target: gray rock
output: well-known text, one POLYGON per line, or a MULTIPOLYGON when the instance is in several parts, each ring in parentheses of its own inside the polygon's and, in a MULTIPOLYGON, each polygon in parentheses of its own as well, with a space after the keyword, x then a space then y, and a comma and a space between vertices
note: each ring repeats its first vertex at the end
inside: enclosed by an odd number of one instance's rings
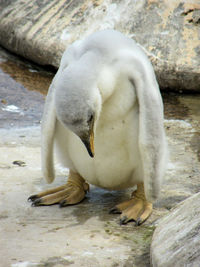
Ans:
POLYGON ((169 267, 174 266, 178 267, 181 266, 194 267, 199 266, 200 260, 200 204, 200 193, 198 193, 184 201, 180 204, 172 211, 160 221, 158 226, 155 231, 153 236, 153 240, 151 246, 151 255, 152 265, 155 267, 169 267))
POLYGON ((68 45, 77 39, 82 38, 97 30, 109 28, 113 28, 118 30, 133 38, 138 41, 151 59, 153 64, 161 87, 167 89, 200 91, 200 0, 185 1, 179 0, 174 1, 148 0, 134 1, 126 0, 122 1, 100 0, 69 1, 57 0, 32 1, 14 0, 12 1, 1 1, 0 20, 0 44, 10 50, 43 65, 51 65, 58 67, 62 53, 68 45))

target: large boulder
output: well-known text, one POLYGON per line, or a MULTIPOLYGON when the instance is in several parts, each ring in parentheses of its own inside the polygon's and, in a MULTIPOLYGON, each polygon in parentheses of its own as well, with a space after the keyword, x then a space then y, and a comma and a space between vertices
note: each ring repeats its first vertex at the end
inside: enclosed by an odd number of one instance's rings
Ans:
POLYGON ((151 259, 153 267, 168 267, 177 266, 175 267, 184 266, 200 266, 200 250, 199 252, 200 244, 200 193, 198 193, 184 201, 180 204, 172 211, 165 217, 161 219, 153 235, 153 240, 151 246, 151 259))
POLYGON ((52 0, 34 1, 14 0, 2 0, 0 14, 0 44, 10 50, 40 64, 47 65, 59 66, 60 59, 63 52, 67 46, 77 39, 82 38, 97 30, 109 28, 114 28, 135 39, 144 49, 151 59, 154 66, 161 87, 166 89, 187 90, 200 91, 200 2, 196 0, 185 1, 181 0, 148 0, 134 1, 126 0, 122 1, 114 0, 84 0, 80 1, 52 0))

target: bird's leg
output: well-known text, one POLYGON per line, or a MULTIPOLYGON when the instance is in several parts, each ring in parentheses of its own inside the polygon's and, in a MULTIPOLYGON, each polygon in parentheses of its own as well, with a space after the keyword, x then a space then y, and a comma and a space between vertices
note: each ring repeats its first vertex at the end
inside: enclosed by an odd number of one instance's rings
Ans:
POLYGON ((137 190, 133 192, 130 200, 121 203, 116 206, 110 210, 110 214, 111 213, 121 214, 120 219, 120 224, 125 224, 129 222, 130 221, 135 221, 137 226, 141 224, 151 215, 152 211, 152 203, 148 202, 146 199, 144 191, 144 185, 145 184, 141 183, 137 185, 137 190))
POLYGON ((66 184, 62 186, 39 193, 35 195, 30 196, 27 201, 31 201, 33 206, 48 205, 59 203, 60 207, 79 203, 80 202, 84 199, 86 194, 89 189, 89 184, 85 182, 85 181, 79 174, 74 172, 70 170, 69 176, 66 184))

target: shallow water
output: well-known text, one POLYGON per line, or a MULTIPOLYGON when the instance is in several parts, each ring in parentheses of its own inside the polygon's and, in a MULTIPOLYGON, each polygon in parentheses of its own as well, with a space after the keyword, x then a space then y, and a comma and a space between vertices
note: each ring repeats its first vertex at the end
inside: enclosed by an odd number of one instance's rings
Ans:
POLYGON ((54 73, 45 70, 20 58, 13 55, 2 49, 0 51, 0 128, 15 127, 21 127, 37 125, 40 123, 43 107, 45 96, 48 90, 48 88, 54 75, 54 73))

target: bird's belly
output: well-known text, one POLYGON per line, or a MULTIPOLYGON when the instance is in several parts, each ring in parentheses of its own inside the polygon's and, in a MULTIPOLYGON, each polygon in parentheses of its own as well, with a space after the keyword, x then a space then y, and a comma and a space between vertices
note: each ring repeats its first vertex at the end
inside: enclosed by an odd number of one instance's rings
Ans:
POLYGON ((105 125, 97 127, 95 138, 95 154, 94 159, 90 157, 86 149, 79 138, 74 134, 66 129, 60 124, 57 130, 66 135, 66 139, 62 137, 62 139, 68 140, 65 145, 60 144, 59 150, 62 150, 61 154, 66 153, 66 162, 65 164, 68 168, 71 163, 73 163, 73 168, 88 182, 97 186, 108 189, 121 189, 130 187, 139 181, 140 177, 138 177, 138 171, 140 163, 140 157, 138 147, 138 115, 131 110, 123 119, 117 120, 105 125))

